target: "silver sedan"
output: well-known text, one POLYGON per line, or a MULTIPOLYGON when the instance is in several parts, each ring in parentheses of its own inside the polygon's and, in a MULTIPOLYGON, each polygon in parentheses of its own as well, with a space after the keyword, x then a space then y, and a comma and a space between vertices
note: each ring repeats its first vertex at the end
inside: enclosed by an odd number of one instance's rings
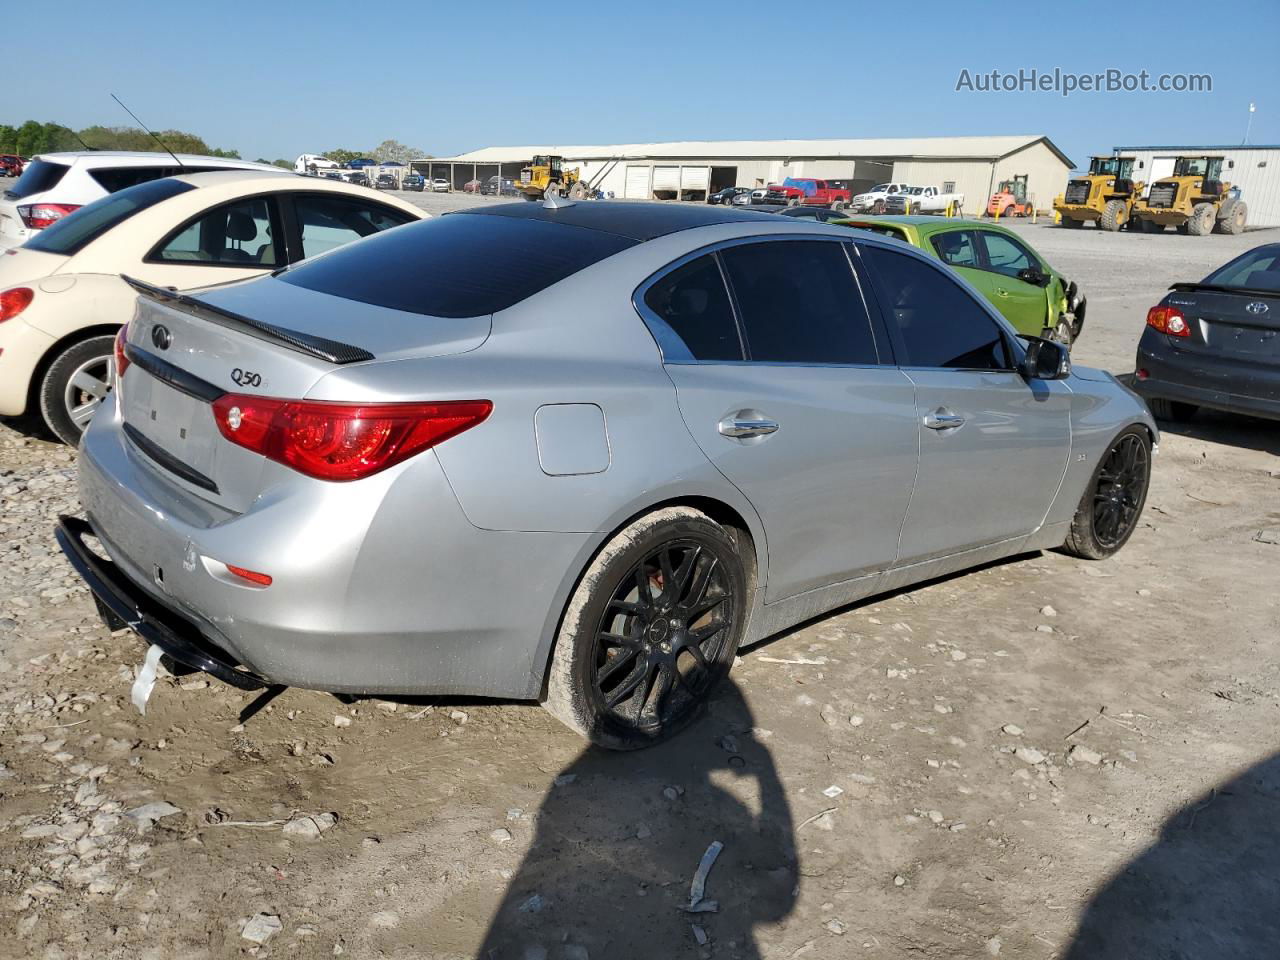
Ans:
POLYGON ((943 265, 875 235, 732 208, 699 205, 568 202, 557 199, 465 211, 386 232, 264 278, 186 296, 138 282, 138 307, 118 345, 120 386, 84 436, 79 480, 86 516, 62 518, 57 536, 113 625, 128 624, 173 665, 199 669, 246 689, 277 683, 355 694, 479 694, 536 700, 593 742, 620 749, 652 744, 685 726, 732 665, 737 647, 863 597, 1022 552, 1056 548, 1099 560, 1126 543, 1143 508, 1157 431, 1142 401, 1107 373, 1071 365, 1060 345, 1018 336, 984 299, 943 265))

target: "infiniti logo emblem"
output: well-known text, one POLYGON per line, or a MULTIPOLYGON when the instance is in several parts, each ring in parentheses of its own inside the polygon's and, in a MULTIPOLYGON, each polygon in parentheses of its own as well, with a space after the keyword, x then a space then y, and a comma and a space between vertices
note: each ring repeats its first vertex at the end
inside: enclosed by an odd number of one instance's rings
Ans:
POLYGON ((172 340, 172 335, 168 328, 161 324, 158 324, 152 327, 150 336, 153 344, 157 349, 163 350, 167 350, 171 344, 172 340))
POLYGON ((1269 312, 1269 306, 1264 302, 1256 301, 1247 304, 1246 309, 1250 314, 1259 315, 1269 312))

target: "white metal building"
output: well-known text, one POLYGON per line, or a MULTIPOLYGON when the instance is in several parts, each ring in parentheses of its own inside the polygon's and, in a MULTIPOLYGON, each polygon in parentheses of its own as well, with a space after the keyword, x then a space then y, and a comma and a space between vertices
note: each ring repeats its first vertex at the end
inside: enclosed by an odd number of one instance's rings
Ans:
POLYGON ((1172 174, 1177 156, 1220 156, 1224 158, 1222 180, 1239 188, 1248 207, 1248 227, 1280 227, 1280 145, 1208 146, 1185 145, 1181 146, 1118 146, 1113 149, 1122 155, 1136 157, 1134 180, 1141 180, 1149 184, 1172 174))
POLYGON ((848 181, 855 193, 881 181, 903 181, 963 192, 967 211, 979 212, 998 183, 1020 173, 1028 176, 1028 189, 1041 209, 1049 209, 1054 195, 1063 189, 1073 164, 1045 135, 1013 135, 1003 136, 807 140, 727 141, 689 141, 643 144, 488 147, 453 157, 416 160, 412 165, 418 173, 448 179, 456 190, 474 179, 483 181, 497 175, 517 180, 521 168, 537 155, 560 155, 588 181, 619 198, 704 200, 708 193, 730 186, 760 187, 791 177, 813 177, 848 181))

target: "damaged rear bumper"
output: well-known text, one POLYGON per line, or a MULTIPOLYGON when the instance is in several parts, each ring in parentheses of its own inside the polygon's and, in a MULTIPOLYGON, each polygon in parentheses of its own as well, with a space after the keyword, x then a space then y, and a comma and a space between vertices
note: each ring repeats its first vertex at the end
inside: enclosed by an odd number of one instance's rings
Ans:
POLYGON ((270 685, 266 679, 239 668, 231 656, 210 644, 190 621, 159 603, 134 585, 113 562, 96 555, 84 542, 85 536, 94 536, 94 530, 85 519, 60 515, 55 532, 59 546, 77 573, 83 578, 98 601, 148 644, 157 646, 172 660, 194 670, 201 671, 242 690, 258 690, 270 685))

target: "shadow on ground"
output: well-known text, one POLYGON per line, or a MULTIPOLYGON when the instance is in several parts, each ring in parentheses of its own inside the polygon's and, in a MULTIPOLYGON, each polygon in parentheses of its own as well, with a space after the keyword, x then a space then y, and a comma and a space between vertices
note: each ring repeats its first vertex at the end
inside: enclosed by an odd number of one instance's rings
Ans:
POLYGON ((615 960, 717 956, 749 960, 762 956, 755 937, 760 926, 780 922, 792 909, 797 878, 792 819, 776 769, 737 687, 726 681, 711 703, 709 715, 668 743, 636 753, 617 753, 590 747, 561 772, 538 813, 531 849, 511 880, 478 953, 480 960, 578 960, 590 956, 615 960), (702 857, 714 840, 724 845, 706 881, 705 899, 719 904, 716 912, 688 913, 691 881, 702 857))
POLYGON ((1130 863, 1097 894, 1086 911, 1065 960, 1128 960, 1132 958, 1175 960, 1239 957, 1274 957, 1280 949, 1280 788, 1280 755, 1276 755, 1187 804, 1167 820, 1156 844, 1130 863))
POLYGON ((1192 420, 1182 423, 1162 421, 1158 424, 1162 432, 1175 435, 1260 451, 1280 457, 1280 425, 1273 421, 1240 415, 1235 415, 1214 411, 1200 410, 1192 420))

